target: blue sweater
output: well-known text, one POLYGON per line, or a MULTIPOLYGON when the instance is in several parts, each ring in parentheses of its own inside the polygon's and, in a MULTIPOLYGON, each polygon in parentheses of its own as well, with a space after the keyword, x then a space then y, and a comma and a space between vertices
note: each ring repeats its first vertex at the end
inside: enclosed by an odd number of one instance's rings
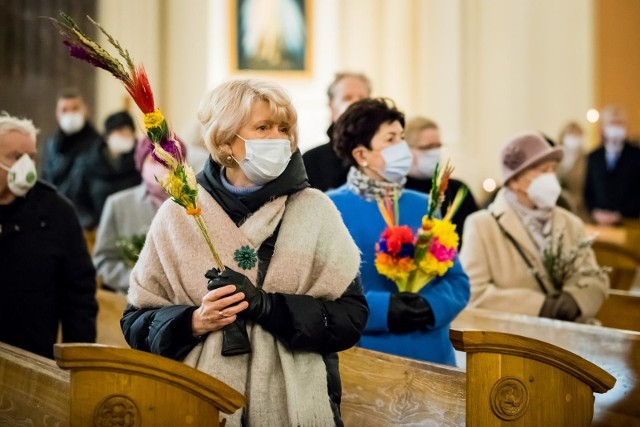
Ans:
MULTIPOLYGON (((398 292, 396 285, 391 281, 377 272, 375 266, 375 245, 386 225, 380 213, 376 202, 368 201, 354 193, 344 185, 327 193, 341 213, 345 223, 362 254, 361 275, 366 297, 370 310, 370 316, 364 333, 360 342, 361 347, 406 357, 451 365, 455 365, 454 351, 449 338, 449 324, 467 304, 470 296, 469 281, 456 256, 454 264, 444 276, 436 278, 428 285, 422 288, 420 294, 430 303, 436 323, 429 330, 398 334, 391 333, 387 326, 390 294, 398 292)), ((399 225, 408 225, 416 232, 427 209, 428 195, 410 190, 404 190, 399 200, 399 225)))

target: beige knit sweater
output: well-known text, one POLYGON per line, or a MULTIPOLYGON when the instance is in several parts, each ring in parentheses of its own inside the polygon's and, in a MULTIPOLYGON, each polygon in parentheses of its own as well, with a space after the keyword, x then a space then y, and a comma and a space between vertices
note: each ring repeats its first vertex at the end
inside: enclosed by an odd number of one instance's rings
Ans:
MULTIPOLYGON (((215 247, 224 264, 240 271, 255 283, 258 265, 250 270, 241 270, 233 258, 234 252, 245 244, 256 250, 282 220, 272 259, 262 288, 269 292, 309 295, 333 300, 341 296, 358 273, 360 261, 359 251, 342 222, 339 212, 325 195, 317 190, 307 189, 290 196, 283 196, 267 203, 250 217, 239 229, 209 194, 200 187, 200 201, 204 219, 215 247)), ((248 332, 252 346, 252 354, 228 357, 221 356, 222 335, 220 331, 213 332, 186 357, 184 362, 212 375, 246 395, 247 405, 227 419, 227 425, 239 426, 242 411, 250 426, 274 426, 278 425, 321 426, 334 424, 327 391, 326 370, 322 357, 316 353, 288 350, 269 333, 248 321, 248 332)), ((204 273, 215 265, 196 223, 178 204, 167 202, 160 209, 153 222, 140 258, 132 273, 128 301, 139 308, 176 304, 199 305, 207 290, 204 273)))

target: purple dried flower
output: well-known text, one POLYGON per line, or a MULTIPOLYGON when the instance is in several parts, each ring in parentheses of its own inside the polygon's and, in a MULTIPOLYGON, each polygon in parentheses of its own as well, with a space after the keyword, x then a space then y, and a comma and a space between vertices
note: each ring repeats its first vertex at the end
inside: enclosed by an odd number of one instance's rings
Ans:
MULTIPOLYGON (((160 147, 166 151, 170 155, 178 161, 178 163, 184 163, 185 161, 184 155, 180 147, 180 144, 172 137, 167 138, 163 138, 160 142, 160 147)), ((152 153, 153 159, 162 164, 166 167, 169 167, 165 161, 158 157, 155 152, 152 153)))
POLYGON ((70 55, 76 58, 87 62, 94 66, 104 69, 111 72, 107 65, 94 57, 88 52, 80 46, 72 44, 72 43, 64 39, 63 43, 68 47, 70 55))

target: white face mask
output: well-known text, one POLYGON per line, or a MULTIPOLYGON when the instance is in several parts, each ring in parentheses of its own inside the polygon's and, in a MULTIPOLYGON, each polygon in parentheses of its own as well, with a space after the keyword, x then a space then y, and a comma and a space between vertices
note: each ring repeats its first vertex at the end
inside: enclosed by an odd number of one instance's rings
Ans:
POLYGON ((0 163, 0 167, 8 172, 7 182, 10 191, 17 196, 25 196, 28 192, 35 184, 37 180, 37 174, 35 165, 32 159, 25 152, 10 168, 0 163))
POLYGON ((582 147, 583 142, 583 138, 581 136, 577 135, 566 135, 563 139, 563 145, 566 151, 579 151, 582 147))
POLYGON ((424 178, 431 178, 435 170, 436 166, 441 160, 441 148, 431 148, 433 149, 421 150, 415 152, 416 161, 415 168, 415 175, 424 178))
POLYGON ((257 185, 262 186, 280 176, 287 166, 290 160, 292 154, 291 149, 291 142, 287 139, 260 139, 246 140, 238 135, 237 136, 245 142, 245 158, 238 162, 240 168, 247 178, 257 185))
POLYGON ((85 123, 85 119, 82 113, 76 113, 65 113, 60 117, 59 123, 60 127, 64 133, 69 135, 74 134, 80 131, 84 127, 85 123))
POLYGON ((413 157, 412 153, 408 145, 404 140, 380 151, 385 163, 383 170, 379 172, 382 177, 391 182, 400 183, 406 176, 411 168, 413 157))
POLYGON ((607 140, 614 141, 623 141, 626 136, 626 130, 624 126, 614 125, 609 125, 604 127, 604 134, 607 140))
POLYGON ((532 180, 527 190, 527 194, 529 198, 538 208, 545 209, 549 209, 555 206, 561 192, 561 187, 559 181, 554 173, 544 173, 532 180))
POLYGON ((121 154, 129 152, 134 148, 135 142, 135 138, 131 137, 127 137, 118 135, 110 135, 107 140, 107 144, 112 152, 117 154, 121 154))

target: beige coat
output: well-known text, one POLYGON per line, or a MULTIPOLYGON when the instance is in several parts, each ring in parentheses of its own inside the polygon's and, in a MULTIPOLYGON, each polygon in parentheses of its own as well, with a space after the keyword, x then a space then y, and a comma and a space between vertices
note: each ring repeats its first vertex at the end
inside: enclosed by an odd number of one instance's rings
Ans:
MULTIPOLYGON (((464 245, 460 254, 460 260, 465 271, 469 277, 471 285, 471 294, 470 307, 478 307, 533 316, 538 316, 545 299, 545 294, 512 243, 503 235, 494 216, 508 233, 512 235, 534 267, 539 272, 549 293, 554 292, 553 287, 546 274, 542 260, 542 255, 528 234, 520 219, 507 202, 502 189, 487 210, 477 212, 468 217, 465 224, 463 239, 464 245)), ((609 283, 605 274, 595 277, 578 277, 574 275, 564 285, 563 290, 571 294, 580 308, 582 314, 578 321, 587 321, 595 316, 605 298, 609 283)), ((579 218, 564 209, 556 207, 553 212, 552 223, 552 234, 555 241, 560 230, 564 232, 564 245, 567 250, 576 246, 585 236, 583 223, 579 218)), ((583 259, 577 267, 597 268, 597 264, 592 249, 583 259)))

